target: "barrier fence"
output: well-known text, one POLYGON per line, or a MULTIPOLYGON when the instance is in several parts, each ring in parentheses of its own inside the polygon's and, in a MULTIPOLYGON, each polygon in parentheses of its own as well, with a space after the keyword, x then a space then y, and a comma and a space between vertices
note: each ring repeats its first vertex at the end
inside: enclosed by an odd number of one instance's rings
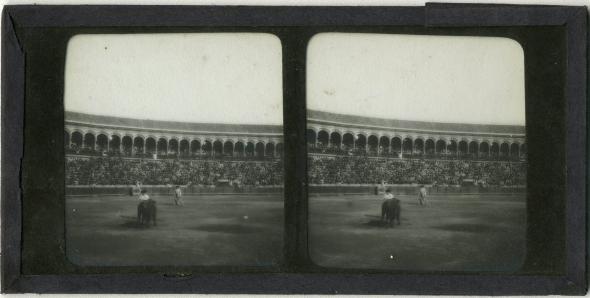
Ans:
MULTIPOLYGON (((283 186, 231 186, 227 185, 221 186, 212 186, 192 185, 190 186, 182 186, 181 189, 184 194, 200 194, 241 193, 245 194, 252 193, 262 194, 283 193, 283 186)), ((132 185, 94 185, 73 185, 71 186, 66 186, 66 195, 73 195, 77 196, 84 195, 136 195, 139 193, 139 189, 132 185)), ((144 185, 140 188, 147 190, 149 194, 172 195, 174 194, 175 187, 170 185, 144 185)))
MULTIPOLYGON (((308 194, 321 194, 332 193, 351 194, 355 193, 366 194, 372 194, 383 193, 386 188, 391 189, 394 194, 410 195, 418 193, 419 185, 317 185, 312 184, 308 188, 308 194)), ((284 192, 283 186, 233 186, 229 185, 219 186, 212 186, 193 185, 189 186, 183 186, 182 190, 184 194, 224 194, 228 193, 243 194, 275 194, 284 192)), ((488 186, 490 187, 453 185, 445 186, 436 186, 428 185, 426 188, 430 194, 463 193, 473 193, 477 194, 494 193, 526 193, 526 186, 522 185, 516 186, 488 186)), ((139 191, 136 186, 128 185, 76 185, 74 186, 66 186, 66 195, 137 195, 139 191)), ((145 189, 151 194, 174 195, 174 186, 164 185, 144 185, 141 189, 145 189)))
MULTIPOLYGON (((349 193, 378 194, 383 193, 387 189, 391 189, 392 193, 406 195, 416 194, 421 186, 419 185, 372 185, 315 185, 313 184, 309 186, 308 193, 312 194, 331 193, 340 193, 345 194, 349 193)), ((460 193, 474 193, 478 194, 493 193, 526 193, 526 186, 522 185, 516 186, 490 186, 486 187, 476 186, 455 185, 441 186, 425 185, 428 193, 433 194, 460 193)))

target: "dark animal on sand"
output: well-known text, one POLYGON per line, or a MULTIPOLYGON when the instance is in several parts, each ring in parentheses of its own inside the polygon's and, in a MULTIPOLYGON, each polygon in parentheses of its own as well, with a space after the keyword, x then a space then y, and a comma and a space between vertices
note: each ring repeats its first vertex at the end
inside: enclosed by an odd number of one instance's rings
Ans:
POLYGON ((383 202, 381 208, 382 214, 381 212, 381 217, 382 221, 383 221, 389 225, 392 226, 394 225, 394 220, 396 220, 398 225, 400 225, 400 221, 401 207, 400 202, 398 199, 392 198, 394 199, 388 199, 383 202))
POLYGON ((141 202, 138 206, 138 210, 137 219, 139 224, 144 225, 150 225, 150 221, 155 227, 156 223, 156 205, 155 201, 151 200, 146 200, 148 201, 141 202))

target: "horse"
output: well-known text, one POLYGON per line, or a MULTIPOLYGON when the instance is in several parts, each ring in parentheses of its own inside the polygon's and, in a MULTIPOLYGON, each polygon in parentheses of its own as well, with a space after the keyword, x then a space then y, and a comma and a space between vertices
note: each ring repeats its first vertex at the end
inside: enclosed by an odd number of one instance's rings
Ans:
POLYGON ((389 225, 392 226, 394 225, 394 220, 397 220, 397 224, 399 225, 401 224, 400 220, 401 208, 400 202, 398 199, 392 198, 394 199, 388 199, 383 202, 381 207, 382 213, 381 217, 382 221, 383 221, 389 225))
POLYGON ((156 212, 157 210, 155 201, 150 199, 146 201, 139 203, 138 207, 138 211, 137 218, 138 224, 145 225, 150 225, 150 221, 155 227, 156 225, 156 212))

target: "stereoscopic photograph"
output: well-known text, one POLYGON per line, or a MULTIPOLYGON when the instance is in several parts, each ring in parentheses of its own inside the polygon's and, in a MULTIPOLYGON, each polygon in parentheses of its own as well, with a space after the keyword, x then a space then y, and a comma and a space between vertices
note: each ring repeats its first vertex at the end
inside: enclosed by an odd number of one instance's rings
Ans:
POLYGON ((346 33, 321 33, 312 38, 307 49, 307 140, 309 196, 309 250, 311 259, 318 265, 332 268, 375 269, 425 271, 516 271, 523 265, 526 249, 526 190, 527 158, 525 125, 524 52, 517 42, 508 38, 346 33))
POLYGON ((69 262, 85 266, 205 266, 216 265, 271 266, 281 263, 283 244, 283 147, 282 58, 280 41, 275 35, 256 33, 194 33, 190 34, 121 34, 75 35, 67 44, 64 103, 65 115, 66 252, 69 262))
POLYGON ((389 6, 59 5, 6 5, 2 15, 2 227, 1 293, 82 294, 89 293, 270 295, 587 295, 587 267, 587 6, 483 5, 472 3, 423 3, 416 6, 389 6))

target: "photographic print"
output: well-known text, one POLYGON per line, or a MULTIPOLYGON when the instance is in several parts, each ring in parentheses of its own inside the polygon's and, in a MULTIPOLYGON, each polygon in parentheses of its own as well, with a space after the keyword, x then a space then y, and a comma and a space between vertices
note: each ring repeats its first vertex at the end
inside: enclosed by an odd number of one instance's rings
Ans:
POLYGON ((587 99, 587 8, 582 6, 484 5, 465 3, 427 3, 422 6, 247 6, 7 5, 2 12, 2 293, 115 293, 447 295, 584 295, 587 291, 586 107, 587 99))
POLYGON ((68 42, 65 77, 66 219, 66 249, 68 259, 75 264, 85 266, 207 266, 211 265, 244 266, 273 266, 281 263, 283 244, 283 193, 282 58, 280 41, 275 35, 259 33, 191 33, 187 34, 116 34, 76 35, 68 42))
POLYGON ((307 133, 309 204, 309 253, 314 263, 323 267, 429 271, 517 271, 524 261, 526 249, 526 187, 527 159, 525 125, 524 54, 518 42, 507 38, 347 33, 322 33, 312 37, 307 50, 307 133))

